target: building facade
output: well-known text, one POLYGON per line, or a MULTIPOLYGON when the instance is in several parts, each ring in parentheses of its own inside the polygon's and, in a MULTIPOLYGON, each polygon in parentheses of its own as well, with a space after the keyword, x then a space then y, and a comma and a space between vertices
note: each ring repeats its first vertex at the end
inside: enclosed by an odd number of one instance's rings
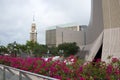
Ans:
POLYGON ((50 47, 55 46, 56 46, 56 29, 52 29, 50 30, 46 30, 46 45, 50 47))
POLYGON ((103 42, 103 48, 102 53, 103 57, 102 55, 102 60, 108 60, 106 59, 110 56, 113 57, 120 58, 120 0, 102 0, 102 7, 104 7, 103 10, 103 15, 104 29, 104 33, 103 37, 104 35, 103 42))
POLYGON ((85 39, 84 41, 84 29, 87 27, 85 25, 81 26, 77 25, 79 26, 75 26, 63 27, 56 27, 56 29, 54 29, 46 30, 46 45, 51 46, 58 46, 60 44, 70 42, 76 42, 78 46, 83 45, 84 45, 85 41, 84 43, 85 39))
POLYGON ((90 22, 87 29, 86 30, 86 41, 85 50, 89 51, 88 52, 88 54, 86 56, 86 60, 88 61, 92 61, 96 56, 98 54, 101 47, 102 46, 101 56, 100 58, 104 61, 108 62, 110 60, 106 59, 110 56, 113 57, 120 58, 119 56, 120 54, 120 0, 91 0, 91 15, 90 22))

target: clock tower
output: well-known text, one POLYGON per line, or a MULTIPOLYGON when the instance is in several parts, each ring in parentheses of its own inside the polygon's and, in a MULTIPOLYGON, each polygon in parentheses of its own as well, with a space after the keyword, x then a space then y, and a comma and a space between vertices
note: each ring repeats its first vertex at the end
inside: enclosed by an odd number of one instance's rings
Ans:
POLYGON ((33 15, 33 21, 31 26, 30 37, 30 41, 35 42, 37 42, 37 33, 35 20, 33 15))

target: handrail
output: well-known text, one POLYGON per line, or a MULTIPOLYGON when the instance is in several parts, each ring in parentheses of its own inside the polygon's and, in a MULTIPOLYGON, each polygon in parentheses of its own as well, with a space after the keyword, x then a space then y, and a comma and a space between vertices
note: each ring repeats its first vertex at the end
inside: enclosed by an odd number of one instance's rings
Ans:
MULTIPOLYGON (((19 80, 22 80, 20 76, 21 76, 22 73, 23 75, 26 74, 31 75, 35 77, 35 76, 38 77, 42 78, 46 80, 57 80, 59 79, 52 78, 47 76, 41 75, 34 73, 22 70, 8 66, 0 64, 1 67, 3 67, 3 70, 8 69, 15 70, 13 71, 18 71, 19 73, 18 77, 19 75, 19 80)), ((4 73, 5 73, 5 72, 4 71, 4 73)), ((5 75, 4 74, 4 76, 5 76, 5 75)))

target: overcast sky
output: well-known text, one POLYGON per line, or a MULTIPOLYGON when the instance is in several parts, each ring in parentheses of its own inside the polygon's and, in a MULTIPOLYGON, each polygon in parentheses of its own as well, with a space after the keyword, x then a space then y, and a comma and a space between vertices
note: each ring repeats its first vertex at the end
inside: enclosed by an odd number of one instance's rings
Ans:
POLYGON ((47 27, 61 24, 76 23, 78 23, 82 25, 88 25, 90 16, 91 4, 91 0, 0 0, 0 45, 5 45, 12 42, 16 41, 18 43, 23 44, 27 43, 25 42, 30 39, 30 32, 32 21, 33 15, 35 15, 35 21, 37 26, 38 36, 38 43, 43 44, 45 44, 45 31, 47 28, 47 27))

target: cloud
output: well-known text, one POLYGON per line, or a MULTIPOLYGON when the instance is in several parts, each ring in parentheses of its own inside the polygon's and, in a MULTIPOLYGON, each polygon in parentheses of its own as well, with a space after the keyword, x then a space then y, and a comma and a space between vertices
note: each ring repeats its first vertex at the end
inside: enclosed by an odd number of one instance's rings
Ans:
POLYGON ((25 43, 27 39, 28 41, 29 39, 29 35, 31 27, 33 14, 35 14, 35 18, 37 27, 38 35, 38 42, 42 44, 45 44, 45 33, 46 27, 60 24, 64 24, 74 22, 78 22, 81 24, 88 24, 89 20, 90 12, 90 0, 0 0, 0 45, 3 44, 7 44, 11 42, 17 41, 19 43, 25 43))
POLYGON ((54 0, 51 0, 47 1, 49 6, 53 8, 55 12, 56 11, 60 11, 64 13, 65 16, 66 14, 66 17, 69 17, 71 22, 79 22, 81 24, 88 24, 89 20, 90 15, 89 17, 90 11, 90 1, 92 0, 59 0, 61 1, 54 0))

